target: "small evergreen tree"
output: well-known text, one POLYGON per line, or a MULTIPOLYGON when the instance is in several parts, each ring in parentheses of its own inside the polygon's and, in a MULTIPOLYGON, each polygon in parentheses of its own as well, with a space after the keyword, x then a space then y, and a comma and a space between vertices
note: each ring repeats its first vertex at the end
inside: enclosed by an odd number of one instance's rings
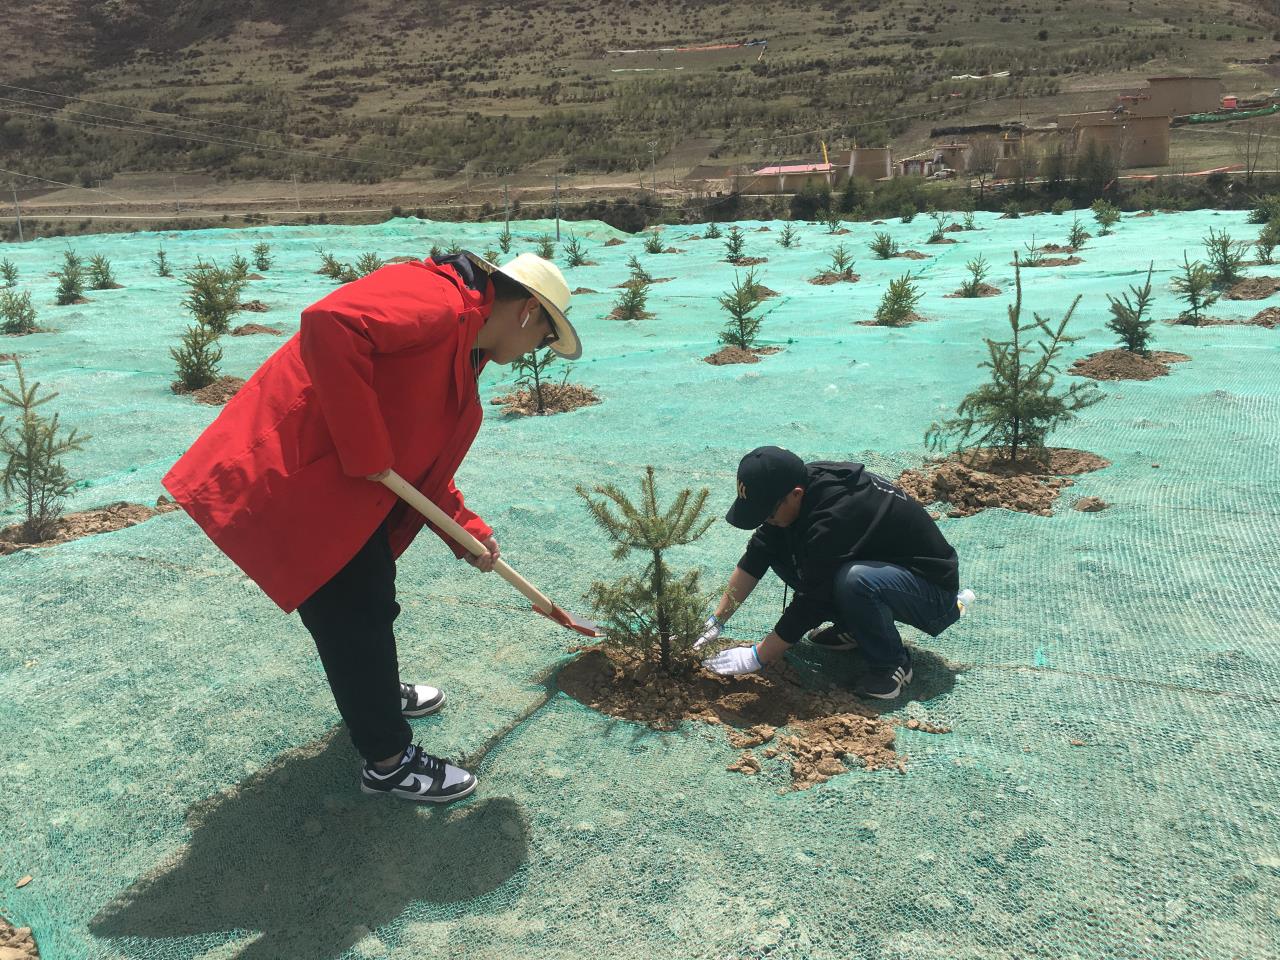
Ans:
POLYGON ((641 503, 635 504, 615 484, 601 484, 589 490, 580 484, 576 489, 597 524, 614 543, 613 558, 623 561, 633 550, 643 552, 649 562, 639 575, 628 575, 612 582, 596 581, 588 593, 606 636, 606 642, 618 645, 668 673, 697 666, 693 644, 702 631, 704 609, 711 599, 700 587, 698 569, 678 576, 669 566, 665 556, 671 549, 698 541, 715 520, 703 516, 710 490, 704 488, 695 494, 690 488, 680 491, 668 507, 659 505, 653 466, 648 466, 641 484, 641 503))
POLYGON ((152 261, 157 271, 158 277, 167 278, 173 276, 172 270, 168 260, 166 252, 161 248, 156 253, 152 261))
POLYGON ((643 286, 652 283, 653 278, 646 270, 636 255, 632 254, 628 259, 627 264, 630 271, 630 277, 627 283, 634 286, 643 286))
POLYGON ((365 252, 358 257, 354 266, 354 270, 357 278, 365 276, 379 269, 385 265, 385 261, 374 252, 365 252))
POLYGON ((110 262, 105 255, 97 254, 90 257, 89 267, 90 287, 95 290, 115 289, 118 285, 112 273, 110 262))
POLYGON ((267 242, 263 241, 255 245, 252 251, 254 259, 254 267, 259 272, 268 272, 274 262, 270 252, 271 248, 267 242))
POLYGON ((447 253, 452 256, 464 253, 464 248, 461 242, 456 239, 451 240, 447 248, 447 253))
POLYGON ((0 455, 5 461, 0 483, 6 497, 16 497, 25 509, 21 533, 26 542, 40 542, 56 534, 63 501, 75 484, 60 460, 66 453, 81 450, 81 444, 92 437, 77 434, 74 429, 62 436, 57 412, 50 418, 43 417, 38 408, 58 397, 56 391, 39 396, 39 383, 27 384, 21 364, 14 359, 18 380, 16 391, 0 383, 0 405, 15 409, 18 421, 16 432, 4 428, 4 418, 0 416, 0 455))
POLYGON ((967 395, 959 404, 956 417, 930 427, 925 439, 933 449, 943 450, 950 444, 958 451, 976 447, 994 448, 1002 459, 1010 462, 1028 458, 1041 461, 1046 457, 1044 439, 1056 427, 1073 419, 1078 411, 1097 402, 1102 397, 1093 384, 1073 384, 1064 392, 1054 392, 1054 376, 1059 370, 1056 363, 1063 349, 1080 338, 1067 337, 1065 329, 1081 297, 1077 296, 1056 328, 1036 314, 1032 323, 1021 323, 1021 281, 1015 253, 1015 302, 1007 307, 1012 339, 1003 342, 986 338, 990 357, 979 365, 990 370, 992 379, 967 395), (1022 335, 1039 330, 1049 338, 1038 342, 1036 352, 1022 342, 1022 335))
POLYGON ((249 275, 250 265, 249 260, 237 252, 231 258, 228 264, 227 272, 235 281, 246 281, 249 275))
POLYGON ((495 263, 500 255, 498 250, 491 248, 489 248, 484 251, 483 258, 491 263, 495 263))
POLYGON ((934 222, 934 227, 929 237, 929 241, 934 243, 942 241, 946 238, 947 228, 952 224, 952 219, 948 213, 931 208, 927 211, 928 215, 934 222))
POLYGON ((706 227, 703 235, 704 239, 719 239, 722 237, 722 233, 717 223, 713 222, 709 222, 706 227))
POLYGON ((1111 229, 1121 218, 1121 211, 1111 203, 1103 199, 1097 199, 1091 206, 1091 210, 1095 219, 1099 226, 1099 236, 1105 236, 1111 234, 1111 229))
POLYGON ((536 350, 525 355, 512 363, 512 369, 517 375, 515 381, 516 386, 527 390, 534 400, 537 414, 542 415, 546 414, 545 391, 547 380, 545 374, 546 368, 557 360, 558 356, 553 350, 545 349, 540 357, 536 350))
POLYGON ((878 259, 889 259, 897 255, 900 247, 888 232, 877 232, 868 246, 878 259))
POLYGON ((851 253, 843 244, 839 244, 830 252, 831 262, 829 271, 840 279, 846 281, 852 281, 854 277, 853 267, 854 261, 851 253))
POLYGON ((1034 233, 1031 239, 1028 243, 1024 245, 1027 252, 1026 257, 1021 262, 1023 266, 1037 267, 1041 265, 1045 258, 1043 251, 1037 243, 1034 233))
POLYGON ((739 280, 735 271, 735 281, 732 289, 718 298, 720 304, 729 316, 725 326, 719 335, 719 340, 724 344, 750 350, 755 348, 762 318, 753 314, 762 302, 754 270, 748 270, 744 278, 739 280))
POLYGON ((645 284, 632 282, 622 287, 614 306, 613 318, 632 321, 644 319, 648 316, 645 309, 647 302, 647 288, 645 284))
POLYGON ((819 212, 820 221, 826 226, 828 233, 834 234, 841 229, 842 225, 841 219, 837 211, 833 209, 827 209, 819 212))
POLYGON ((537 239, 538 247, 537 255, 546 260, 553 260, 555 251, 555 240, 548 234, 543 234, 537 239))
POLYGON ((18 275, 18 269, 14 263, 8 259, 4 259, 0 261, 0 281, 3 281, 2 286, 6 288, 10 288, 16 286, 18 275))
POLYGON ((1070 229, 1067 240, 1067 245, 1074 251, 1082 250, 1090 236, 1078 216, 1076 216, 1070 229))
POLYGON ((914 219, 918 212, 917 208, 914 203, 906 202, 900 207, 899 214, 901 223, 906 224, 910 223, 914 219))
POLYGON ((797 241, 797 232, 791 222, 785 224, 778 237, 778 244, 785 248, 790 248, 795 246, 797 241))
POLYGON ((1214 280, 1214 271, 1199 261, 1190 262, 1184 249, 1184 262, 1182 266, 1182 275, 1172 278, 1172 287, 1187 304, 1187 308, 1179 318, 1197 326, 1201 320, 1201 313, 1217 300, 1218 294, 1213 292, 1214 280))
POLYGON ((976 229, 975 220, 975 213, 971 209, 962 213, 962 226, 965 231, 972 231, 976 229))
POLYGON ((915 307, 924 295, 916 286, 910 272, 891 280, 882 300, 875 313, 875 325, 894 327, 906 326, 912 321, 915 307))
POLYGON ((658 254, 663 252, 664 248, 660 233, 656 227, 646 232, 646 236, 643 247, 646 253, 653 254, 658 254))
POLYGON ((188 392, 200 389, 218 380, 218 365, 222 357, 222 351, 218 345, 218 333, 205 324, 198 322, 188 327, 181 340, 180 348, 170 348, 171 357, 177 362, 177 380, 174 386, 188 392))
POLYGON ((1018 219, 1021 215, 1021 206, 1016 200, 1009 200, 1003 205, 1002 212, 1006 219, 1018 219))
POLYGON ((570 233, 567 241, 563 244, 567 265, 573 267, 584 265, 587 261, 585 248, 583 244, 574 234, 570 233))
POLYGON ((1054 215, 1061 215, 1072 209, 1072 204, 1067 198, 1060 198, 1051 205, 1051 213, 1054 215))
POLYGON ((84 290, 84 275, 82 259, 71 250, 66 250, 64 254, 64 261, 62 269, 57 274, 59 282, 56 298, 57 305, 67 305, 74 304, 82 299, 84 290))
POLYGON ((1248 222, 1252 224, 1264 224, 1280 219, 1280 194, 1269 194, 1260 198, 1256 198, 1257 204, 1251 211, 1248 217, 1248 222))
POLYGON ((1225 230, 1220 232, 1210 227, 1209 234, 1203 239, 1209 264, 1213 271, 1215 285, 1221 287, 1229 285, 1240 279, 1240 274, 1249 246, 1246 241, 1235 241, 1225 230))
POLYGON ((511 247, 513 238, 508 226, 504 225, 504 229, 498 236, 498 243, 500 251, 504 255, 509 254, 511 247))
POLYGON ((1134 299, 1130 300, 1129 293, 1122 294, 1119 300, 1107 294, 1111 316, 1106 326, 1119 337, 1124 349, 1145 357, 1149 355, 1150 327, 1154 320, 1146 315, 1153 299, 1151 280, 1153 265, 1151 261, 1145 283, 1142 287, 1129 286, 1134 299))
POLYGON ((19 293, 8 288, 0 290, 0 332, 11 335, 24 335, 36 332, 36 312, 32 304, 30 293, 26 291, 19 293))
POLYGON ((989 265, 984 256, 980 254, 966 263, 966 268, 970 274, 970 278, 962 282, 959 292, 963 298, 975 298, 979 296, 989 269, 989 265))
POLYGON ((732 263, 737 261, 743 257, 745 238, 743 231, 736 224, 730 227, 727 237, 724 242, 727 253, 726 260, 732 263))
POLYGON ((1273 261, 1272 256, 1275 248, 1280 242, 1280 221, 1273 221, 1267 223, 1260 232, 1259 236, 1254 245, 1260 263, 1270 265, 1273 261))
POLYGON ((344 266, 336 257, 332 252, 317 248, 317 251, 321 258, 321 266, 317 273, 335 280, 341 279, 344 271, 344 266))
POLYGON ((246 283, 244 279, 235 277, 228 271, 198 259, 195 265, 184 276, 182 282, 187 286, 187 295, 182 302, 198 322, 208 327, 215 337, 227 330, 231 316, 240 310, 240 296, 246 283))

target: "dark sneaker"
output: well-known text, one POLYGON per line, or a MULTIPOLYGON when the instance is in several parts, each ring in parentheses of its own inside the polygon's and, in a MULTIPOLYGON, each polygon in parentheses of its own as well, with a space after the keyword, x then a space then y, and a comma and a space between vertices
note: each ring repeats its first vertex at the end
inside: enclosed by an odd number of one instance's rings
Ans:
POLYGON ((856 639, 849 633, 833 625, 823 629, 811 632, 808 636, 809 642, 818 647, 829 650, 848 650, 857 648, 856 639))
POLYGON ((897 698, 910 683, 914 676, 910 664, 888 668, 872 668, 865 676, 855 692, 858 696, 889 700, 897 698))
POLYGON ((402 714, 407 717, 421 717, 438 711, 445 704, 445 695, 439 690, 430 686, 419 684, 408 684, 400 682, 402 714))
POLYGON ((439 758, 425 753, 419 745, 414 744, 407 748, 398 765, 384 774, 366 761, 361 772, 361 790, 367 794, 386 794, 421 802, 448 803, 470 795, 478 785, 474 775, 439 758))

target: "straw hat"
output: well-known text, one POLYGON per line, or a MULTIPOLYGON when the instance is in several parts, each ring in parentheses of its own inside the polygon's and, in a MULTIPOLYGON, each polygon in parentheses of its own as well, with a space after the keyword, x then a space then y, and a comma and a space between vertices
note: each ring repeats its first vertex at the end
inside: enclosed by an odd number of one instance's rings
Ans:
POLYGON ((580 340, 574 328, 565 315, 570 300, 570 292, 562 273, 555 264, 532 253, 521 253, 500 267, 471 252, 465 251, 469 258, 488 273, 499 272, 520 284, 539 301, 550 318, 557 340, 550 345, 550 349, 567 360, 579 359, 582 352, 580 340))

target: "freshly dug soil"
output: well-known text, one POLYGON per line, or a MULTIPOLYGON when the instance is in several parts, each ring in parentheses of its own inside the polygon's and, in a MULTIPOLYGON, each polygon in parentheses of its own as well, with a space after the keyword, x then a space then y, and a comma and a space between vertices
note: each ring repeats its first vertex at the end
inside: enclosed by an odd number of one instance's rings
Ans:
POLYGON ((831 285, 841 282, 857 282, 861 276, 855 273, 849 276, 845 276, 831 271, 823 271, 823 272, 809 279, 809 283, 822 286, 831 285))
POLYGON ((856 325, 864 326, 883 327, 887 329, 901 329, 912 324, 920 322, 930 322, 930 318, 925 317, 917 313, 911 312, 906 323, 894 325, 882 324, 873 319, 872 320, 856 321, 856 325))
POLYGON ((235 336, 244 336, 262 334, 266 334, 279 336, 283 335, 283 331, 274 327, 257 324, 246 324, 237 326, 230 330, 230 335, 235 336))
POLYGON ((1065 258, 1044 258, 1038 263, 1032 263, 1020 262, 1017 264, 1011 263, 1008 265, 1016 265, 1025 268, 1050 267, 1074 265, 1084 262, 1082 258, 1072 255, 1065 258))
POLYGON ((1225 295, 1225 299, 1234 300, 1254 300, 1268 298, 1280 289, 1280 278, 1268 276, 1247 278, 1239 281, 1230 288, 1225 295))
POLYGON ((0 363, 7 362, 12 362, 17 360, 19 355, 15 353, 9 354, 0 354, 0 363))
POLYGON ((1247 321, 1248 324, 1264 326, 1273 329, 1280 324, 1280 307, 1266 307, 1247 321))
POLYGON ((736 266, 752 266, 768 262, 768 258, 760 257, 741 257, 734 259, 726 259, 727 262, 736 266))
POLYGON ((635 318, 630 318, 624 317, 623 312, 620 308, 615 307, 607 316, 606 319, 616 320, 631 319, 650 319, 654 317, 654 313, 646 311, 642 311, 639 317, 635 318))
POLYGON ((781 296, 779 292, 761 284, 756 284, 756 290, 757 294, 761 300, 771 299, 781 296))
POLYGON ((239 310, 244 311, 258 313, 268 312, 270 309, 269 305, 258 299, 239 304, 239 310))
POLYGON ((1154 211, 1144 211, 1133 214, 1133 218, 1149 217, 1154 215, 1154 211))
POLYGON ((247 275, 245 279, 252 281, 258 281, 263 280, 266 278, 258 273, 252 273, 247 275))
POLYGON ((387 265, 400 263, 417 262, 420 258, 409 256, 397 256, 388 259, 386 262, 387 265))
MULTIPOLYGON (((998 288, 986 283, 981 283, 977 288, 977 297, 987 297, 1001 295, 1002 291, 998 288)), ((951 294, 943 295, 948 298, 955 298, 968 299, 959 289, 951 294)))
MULTIPOLYGON (((563 384, 547 383, 542 386, 544 410, 541 416, 571 411, 582 407, 600 403, 601 399, 594 389, 577 384, 563 384)), ((536 400, 532 391, 523 389, 505 395, 492 398, 490 403, 504 406, 504 413, 515 415, 538 415, 536 400)))
POLYGON ((39 953, 30 927, 15 928, 0 918, 0 960, 37 960, 39 953))
POLYGON ((757 228, 757 232, 771 232, 771 228, 766 225, 762 225, 761 227, 757 228))
POLYGON ((244 379, 232 376, 223 376, 209 385, 194 391, 189 391, 179 382, 174 382, 172 386, 173 392, 182 395, 188 395, 198 402, 210 405, 222 405, 229 401, 246 381, 244 379))
POLYGON ((1055 243, 1043 244, 1038 249, 1042 252, 1049 253, 1056 252, 1071 254, 1075 253, 1075 248, 1068 245, 1060 245, 1055 243))
POLYGON ((708 356, 703 358, 704 362, 714 365, 723 365, 759 362, 760 357, 770 355, 779 352, 782 348, 774 346, 751 349, 747 349, 735 346, 727 346, 708 356))
POLYGON ((593 294, 599 292, 592 289, 584 287, 579 287, 571 291, 572 295, 587 294, 593 294))
POLYGON ((1089 452, 1063 448, 1049 448, 1048 462, 1044 464, 1024 460, 1010 464, 988 450, 979 450, 901 473, 896 483, 923 505, 939 502, 950 504, 949 517, 970 516, 989 508, 1002 508, 1046 516, 1051 515, 1053 503, 1062 488, 1073 485, 1073 481, 1064 475, 1083 473, 1109 466, 1110 462, 1089 452))
POLYGON ((668 282, 675 278, 670 277, 654 277, 646 284, 640 281, 629 280, 613 286, 616 289, 632 287, 638 283, 642 286, 668 282))
POLYGON ((680 254, 686 251, 673 247, 668 247, 659 252, 665 254, 680 254))
POLYGON ((1148 358, 1124 349, 1113 349, 1093 354, 1075 361, 1069 369, 1069 373, 1098 380, 1149 380, 1169 374, 1168 364, 1189 361, 1190 357, 1184 354, 1162 351, 1152 351, 1148 358))
POLYGON ((100 287, 96 286, 90 288, 93 290, 116 289, 124 289, 124 285, 117 282, 113 282, 105 286, 100 287))
POLYGON ((1072 504, 1072 508, 1078 511, 1085 512, 1097 512, 1109 508, 1110 505, 1100 498, 1095 496, 1087 496, 1077 500, 1072 504))
POLYGON ((91 302, 88 298, 82 297, 78 297, 69 304, 59 304, 62 305, 76 305, 85 304, 91 302))
MULTIPOLYGON (((94 534, 110 532, 134 525, 156 515, 179 509, 178 504, 161 495, 154 507, 120 501, 87 511, 66 514, 59 518, 57 531, 53 537, 37 542, 27 542, 22 539, 22 523, 14 524, 0 528, 0 556, 29 548, 51 546, 94 534)), ((0 946, 4 945, 4 938, 0 935, 0 946)))
POLYGON ((925 243, 932 244, 953 244, 958 242, 957 240, 947 237, 937 237, 928 239, 925 243))
POLYGON ((619 650, 602 646, 582 648, 579 656, 560 670, 557 680, 560 689, 570 697, 605 714, 642 723, 659 730, 673 730, 684 720, 727 726, 730 745, 746 752, 727 768, 753 776, 763 767, 749 749, 768 744, 761 756, 782 761, 790 767, 792 790, 806 789, 855 768, 905 770, 905 759, 894 751, 895 722, 882 718, 847 690, 818 691, 805 688, 793 667, 783 661, 760 673, 727 678, 700 671, 676 678, 661 674, 619 650))
POLYGON ((626 242, 621 239, 616 237, 613 237, 606 241, 602 246, 609 247, 622 245, 626 242))
POLYGON ((842 227, 832 232, 832 235, 847 235, 851 233, 851 230, 842 227))
POLYGON ((895 255, 897 257, 917 260, 924 259, 928 259, 930 255, 911 249, 902 251, 895 255))
POLYGON ((965 229, 962 224, 952 224, 944 228, 944 233, 959 232, 963 232, 965 229))

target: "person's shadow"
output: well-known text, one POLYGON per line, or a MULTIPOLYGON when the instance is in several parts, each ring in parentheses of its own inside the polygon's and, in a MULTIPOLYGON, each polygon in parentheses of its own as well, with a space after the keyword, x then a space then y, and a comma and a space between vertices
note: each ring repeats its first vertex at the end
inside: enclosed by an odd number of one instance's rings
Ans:
MULTIPOLYGON (((806 684, 819 688, 829 687, 853 691, 869 667, 863 654, 856 649, 847 651, 825 650, 811 643, 799 643, 787 652, 788 662, 795 668, 806 684)), ((952 663, 930 649, 911 646, 913 678, 903 697, 893 701, 864 700, 865 707, 877 713, 886 713, 902 708, 909 701, 928 701, 951 691, 955 684, 956 676, 966 669, 965 665, 952 663)))
MULTIPOLYGON (((89 923, 90 932, 101 938, 165 938, 238 930, 263 932, 237 955, 240 960, 322 960, 340 955, 370 931, 398 917, 410 901, 457 902, 491 892, 511 877, 527 859, 527 820, 511 798, 471 799, 446 808, 360 793, 358 786, 358 759, 341 725, 312 748, 296 752, 225 793, 193 806, 187 815, 193 836, 186 848, 108 903, 89 923)), ((142 956, 152 949, 123 942, 115 947, 142 956)))

